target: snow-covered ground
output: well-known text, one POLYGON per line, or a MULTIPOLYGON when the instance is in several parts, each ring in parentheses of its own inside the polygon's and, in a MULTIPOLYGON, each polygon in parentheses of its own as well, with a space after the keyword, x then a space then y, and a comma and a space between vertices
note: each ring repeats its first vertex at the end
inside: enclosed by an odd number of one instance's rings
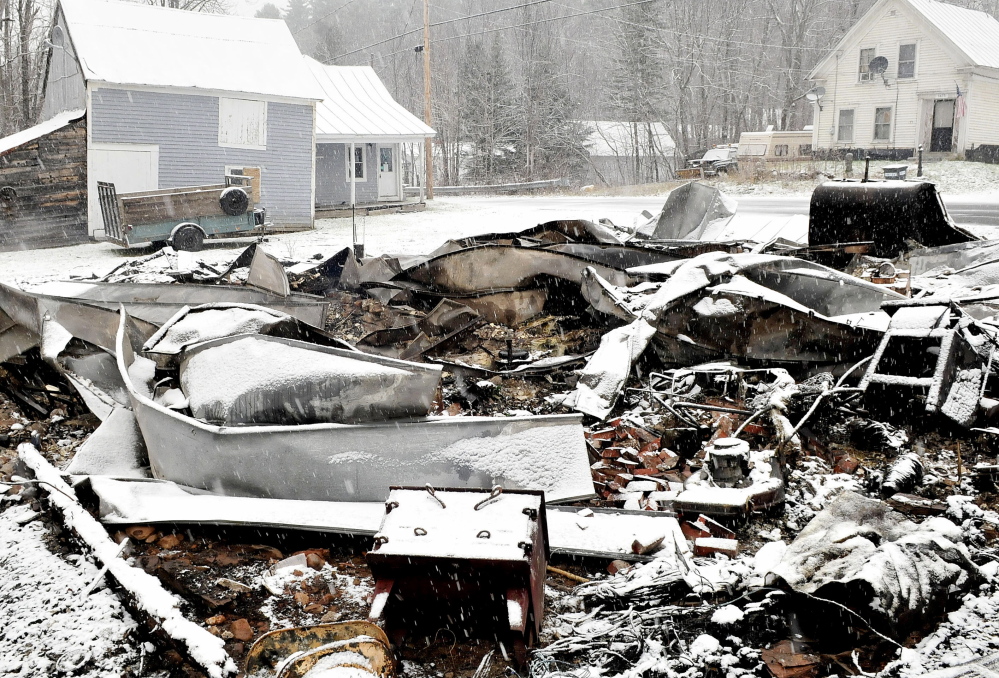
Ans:
MULTIPOLYGON (((955 197, 999 197, 999 165, 961 161, 926 161, 923 166, 923 178, 937 184, 939 190, 945 195, 955 197)), ((815 178, 781 177, 772 172, 756 183, 737 179, 735 174, 731 179, 721 178, 713 182, 722 190, 732 195, 804 196, 810 194, 815 185, 827 180, 823 175, 815 178)), ((844 177, 845 165, 843 161, 818 161, 800 164, 787 173, 819 171, 837 178, 844 177)), ((871 161, 869 178, 877 180, 882 178, 884 165, 909 164, 907 179, 916 179, 917 163, 905 161, 871 161)), ((862 178, 864 170, 864 162, 855 160, 853 164, 853 178, 862 178)))
POLYGON ((95 678, 126 675, 126 669, 137 669, 143 645, 135 639, 136 624, 115 594, 105 588, 86 595, 81 594, 98 575, 98 568, 84 557, 77 555, 60 556, 52 553, 46 542, 52 539, 51 531, 43 517, 26 505, 13 505, 0 509, 0 676, 76 675, 95 678))
MULTIPOLYGON (((357 218, 356 226, 363 235, 366 254, 425 254, 435 249, 448 239, 465 237, 493 232, 510 232, 532 227, 545 221, 564 218, 610 218, 617 223, 632 224, 639 215, 635 202, 629 199, 582 198, 567 206, 561 201, 527 197, 517 198, 452 197, 432 200, 423 212, 389 214, 357 218)), ((150 254, 149 248, 127 250, 111 243, 90 243, 63 248, 0 253, 0 282, 62 279, 96 272, 99 276, 127 260, 150 254)), ((318 254, 327 257, 353 243, 351 219, 317 219, 315 230, 267 236, 265 249, 282 259, 307 259, 318 254)), ((252 239, 206 242, 206 249, 195 256, 213 266, 228 264, 252 239)), ((662 200, 651 196, 648 209, 661 209, 662 200)))
MULTIPOLYGON (((357 218, 354 224, 347 218, 317 220, 313 230, 267 236, 263 247, 281 259, 304 260, 318 256, 325 258, 352 244, 355 225, 367 254, 426 254, 447 240, 488 233, 499 233, 523 230, 555 219, 609 219, 618 225, 631 226, 642 220, 641 212, 657 213, 662 207, 664 194, 649 186, 648 195, 609 196, 479 196, 438 198, 428 203, 424 212, 387 214, 357 218)), ((146 248, 127 250, 109 243, 89 243, 64 248, 0 253, 0 281, 16 283, 101 275, 123 263, 150 254, 153 250, 146 248)), ((808 202, 801 196, 810 194, 811 183, 803 191, 799 187, 781 194, 779 185, 774 185, 776 197, 766 198, 767 191, 760 190, 758 198, 747 193, 738 197, 740 218, 750 229, 769 220, 807 212, 808 202)), ((206 249, 194 256, 213 266, 226 266, 252 239, 242 239, 206 242, 206 249)), ((958 195, 963 191, 943 192, 948 201, 972 201, 999 208, 999 166, 980 165, 989 169, 998 179, 970 181, 968 187, 992 186, 991 192, 983 190, 973 195, 958 195)), ((716 184, 725 191, 738 191, 740 186, 723 180, 716 184)))

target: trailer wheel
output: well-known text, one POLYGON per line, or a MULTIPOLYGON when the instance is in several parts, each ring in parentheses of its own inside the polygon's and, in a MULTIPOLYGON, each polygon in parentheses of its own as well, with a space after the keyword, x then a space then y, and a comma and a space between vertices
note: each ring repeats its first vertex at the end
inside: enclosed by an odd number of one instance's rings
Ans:
POLYGON ((175 230, 171 240, 171 245, 175 250, 196 252, 203 250, 204 234, 200 227, 195 224, 182 224, 175 230))
POLYGON ((232 186, 223 190, 219 199, 220 207, 225 214, 231 216, 238 216, 244 214, 247 210, 249 206, 249 197, 246 191, 238 187, 232 186))

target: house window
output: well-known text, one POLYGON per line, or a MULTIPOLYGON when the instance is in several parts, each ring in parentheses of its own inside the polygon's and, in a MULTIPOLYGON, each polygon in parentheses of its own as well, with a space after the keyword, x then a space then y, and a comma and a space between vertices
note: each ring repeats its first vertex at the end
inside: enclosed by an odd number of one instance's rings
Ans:
POLYGON ((882 108, 876 108, 875 114, 874 133, 874 141, 889 141, 891 137, 891 129, 892 107, 884 107, 882 108))
MULTIPOLYGON (((352 170, 355 181, 366 181, 366 161, 365 148, 363 144, 354 145, 352 162, 348 157, 348 163, 346 171, 347 181, 350 181, 352 170)), ((347 156, 349 157, 350 153, 350 146, 346 145, 347 156)))
POLYGON ((876 49, 874 48, 860 49, 859 74, 859 81, 863 82, 872 81, 875 76, 875 74, 869 71, 869 64, 876 56, 876 49))
POLYGON ((799 156, 807 156, 812 154, 812 144, 803 144, 799 146, 799 156))
POLYGON ((852 142, 854 137, 854 109, 841 110, 839 114, 839 120, 837 140, 840 142, 852 142))
POLYGON ((778 144, 774 146, 774 155, 779 157, 788 156, 789 146, 788 144, 778 144))
POLYGON ((899 46, 899 60, 898 65, 897 78, 901 79, 906 78, 914 78, 915 72, 916 44, 904 44, 899 46))
POLYGON ((266 150, 267 103, 262 101, 225 98, 219 98, 219 119, 218 144, 223 147, 246 148, 260 150, 266 150))

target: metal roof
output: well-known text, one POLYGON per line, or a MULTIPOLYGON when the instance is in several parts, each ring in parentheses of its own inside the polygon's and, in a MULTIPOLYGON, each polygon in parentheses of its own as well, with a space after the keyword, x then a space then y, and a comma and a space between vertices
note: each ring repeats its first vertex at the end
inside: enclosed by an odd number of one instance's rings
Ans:
POLYGON ((284 21, 203 13, 109 0, 60 0, 69 36, 86 80, 125 85, 190 88, 281 97, 318 100, 322 96, 301 59, 301 53, 284 21))
POLYGON ((49 134, 83 118, 86 112, 82 110, 74 110, 61 113, 44 122, 22 131, 0 139, 0 155, 49 134))
POLYGON ((965 54, 972 65, 999 69, 999 21, 985 12, 968 9, 935 0, 907 0, 908 3, 938 29, 960 50, 965 54))
MULTIPOLYGON (((622 121, 579 121, 592 131, 583 143, 592 157, 608 157, 619 156, 626 157, 649 154, 647 132, 649 123, 640 123, 638 132, 642 143, 636 145, 634 123, 622 121)), ((671 151, 676 147, 664 123, 651 123, 651 130, 657 145, 663 152, 671 151)))
POLYGON ((373 141, 412 141, 435 135, 435 131, 393 99, 373 69, 369 67, 339 66, 324 65, 309 57, 304 58, 324 94, 323 100, 317 105, 316 118, 316 136, 318 142, 348 142, 352 140, 373 141))

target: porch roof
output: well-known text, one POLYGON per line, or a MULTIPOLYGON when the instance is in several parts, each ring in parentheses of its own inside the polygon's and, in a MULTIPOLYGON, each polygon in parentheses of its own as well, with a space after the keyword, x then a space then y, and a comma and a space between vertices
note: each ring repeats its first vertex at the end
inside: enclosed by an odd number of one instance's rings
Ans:
POLYGON ((316 117, 316 142, 376 142, 422 141, 436 132, 394 100, 373 69, 369 67, 335 66, 324 65, 309 57, 304 57, 325 95, 324 99, 317 104, 316 117))

